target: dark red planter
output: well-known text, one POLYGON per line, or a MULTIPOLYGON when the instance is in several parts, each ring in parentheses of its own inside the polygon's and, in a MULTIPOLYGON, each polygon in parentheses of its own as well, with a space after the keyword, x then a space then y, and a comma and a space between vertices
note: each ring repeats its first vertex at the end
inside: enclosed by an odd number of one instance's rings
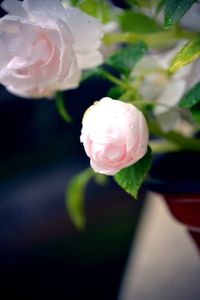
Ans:
POLYGON ((164 197, 173 216, 182 223, 186 225, 190 233, 196 242, 200 250, 200 193, 198 194, 164 194, 164 197))
POLYGON ((184 152, 182 153, 169 153, 155 157, 150 175, 150 179, 146 182, 146 186, 151 190, 162 194, 172 214, 175 218, 186 226, 190 234, 196 243, 200 251, 200 170, 200 154, 196 153, 188 153, 184 152))

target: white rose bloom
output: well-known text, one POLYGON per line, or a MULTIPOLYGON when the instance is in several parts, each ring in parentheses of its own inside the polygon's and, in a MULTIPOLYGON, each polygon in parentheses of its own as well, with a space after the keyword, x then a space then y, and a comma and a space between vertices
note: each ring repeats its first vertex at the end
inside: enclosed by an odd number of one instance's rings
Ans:
POLYGON ((82 12, 76 8, 68 7, 65 9, 59 0, 25 0, 22 2, 15 0, 5 0, 1 5, 4 10, 9 13, 0 19, 0 83, 4 85, 8 90, 17 95, 30 98, 50 97, 58 90, 63 90, 77 87, 80 80, 81 70, 94 67, 102 63, 103 58, 99 50, 103 33, 103 26, 97 19, 82 12))
POLYGON ((197 61, 182 68, 173 75, 174 76, 169 77, 166 72, 170 65, 172 60, 178 51, 183 45, 182 43, 172 50, 164 54, 150 55, 145 56, 138 64, 134 70, 132 75, 136 77, 144 76, 140 89, 141 95, 148 100, 154 101, 162 105, 157 105, 154 110, 155 115, 162 129, 166 131, 172 130, 180 119, 180 114, 176 107, 181 98, 187 89, 191 88, 200 78, 200 73, 196 71, 200 65, 200 61, 197 61))
POLYGON ((86 153, 90 159, 91 166, 95 172, 101 173, 107 175, 115 175, 118 171, 135 163, 145 155, 147 151, 149 137, 147 124, 143 114, 134 105, 113 99, 108 97, 104 97, 100 101, 96 101, 93 105, 88 108, 83 117, 83 124, 80 139, 84 146, 86 153))

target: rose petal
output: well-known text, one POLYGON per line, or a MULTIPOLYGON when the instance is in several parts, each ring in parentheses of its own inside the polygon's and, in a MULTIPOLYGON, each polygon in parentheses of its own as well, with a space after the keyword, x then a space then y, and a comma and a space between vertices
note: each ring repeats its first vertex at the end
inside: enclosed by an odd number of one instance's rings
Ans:
POLYGON ((102 54, 98 51, 94 51, 88 54, 80 55, 82 54, 77 54, 77 58, 78 64, 81 70, 82 69, 86 69, 94 67, 99 65, 103 63, 103 58, 102 54))
POLYGON ((78 55, 79 54, 88 54, 88 52, 91 52, 97 49, 98 49, 101 44, 101 39, 103 35, 103 26, 97 19, 82 12, 79 9, 70 7, 66 9, 66 22, 70 29, 75 40, 74 48, 78 55))
POLYGON ((10 14, 17 16, 23 17, 27 17, 27 13, 24 9, 22 5, 22 2, 15 0, 5 0, 1 3, 1 7, 10 14))
POLYGON ((48 14, 51 16, 53 16, 59 18, 64 19, 64 16, 65 12, 64 8, 59 0, 24 0, 22 5, 25 10, 29 12, 37 13, 42 14, 40 13, 48 14))
POLYGON ((100 165, 96 163, 92 160, 90 160, 90 163, 91 167, 95 172, 103 174, 112 176, 116 174, 117 173, 116 171, 116 167, 112 168, 113 167, 108 167, 107 165, 103 166, 98 166, 100 165))
POLYGON ((81 73, 78 67, 77 62, 75 57, 73 55, 69 72, 64 80, 59 85, 59 89, 62 90, 76 88, 78 86, 80 79, 81 73))

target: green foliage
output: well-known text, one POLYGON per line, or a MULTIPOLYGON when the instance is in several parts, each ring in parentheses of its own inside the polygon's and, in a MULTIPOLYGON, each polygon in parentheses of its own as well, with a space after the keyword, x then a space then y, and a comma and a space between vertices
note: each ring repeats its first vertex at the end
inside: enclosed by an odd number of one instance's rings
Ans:
POLYGON ((70 0, 70 5, 73 6, 77 6, 80 1, 81 0, 70 0))
POLYGON ((141 13, 136 13, 130 10, 125 10, 120 16, 120 20, 121 26, 123 30, 128 32, 145 33, 150 33, 155 32, 162 31, 162 29, 154 20, 147 16, 141 13))
POLYGON ((104 0, 81 0, 83 1, 79 1, 78 6, 81 10, 88 14, 97 18, 103 22, 104 23, 105 23, 109 22, 111 15, 111 6, 108 1, 104 0))
POLYGON ((73 178, 70 182, 67 188, 66 197, 66 205, 70 219, 76 227, 77 229, 81 230, 85 228, 85 224, 84 201, 84 195, 86 186, 89 181, 93 176, 94 175, 93 171, 89 168, 80 173, 73 178))
POLYGON ((162 0, 158 1, 158 2, 156 6, 155 16, 157 16, 159 12, 160 12, 164 5, 166 1, 167 0, 162 0))
POLYGON ((192 117, 194 121, 200 125, 200 102, 198 103, 192 107, 191 108, 192 117))
POLYGON ((199 82, 193 86, 182 98, 179 104, 180 107, 185 108, 190 108, 193 120, 199 124, 200 124, 200 82, 199 82))
POLYGON ((97 68, 88 69, 90 70, 85 70, 82 76, 81 81, 85 81, 93 77, 103 77, 102 73, 102 69, 99 67, 95 67, 97 68))
POLYGON ((137 42, 139 43, 136 43, 121 49, 109 58, 107 59, 106 63, 121 73, 126 76, 129 76, 137 62, 143 57, 147 50, 147 46, 142 42, 137 42))
POLYGON ((152 160, 152 156, 150 148, 149 147, 148 151, 145 156, 136 163, 118 172, 114 177, 116 181, 126 192, 130 194, 135 198, 137 198, 138 191, 140 187, 148 173, 151 166, 152 160))
POLYGON ((108 93, 108 97, 110 97, 114 99, 119 99, 125 92, 126 91, 122 88, 118 86, 115 86, 111 88, 108 93))
POLYGON ((57 92, 55 98, 56 107, 58 112, 63 119, 67 122, 72 122, 72 118, 71 117, 67 111, 66 106, 65 108, 65 103, 64 99, 63 94, 62 92, 57 92))
POLYGON ((193 106, 199 102, 200 102, 200 82, 199 82, 191 88, 182 98, 180 101, 179 106, 185 108, 189 108, 193 106))
POLYGON ((169 28, 180 20, 190 8, 196 1, 197 0, 166 0, 164 24, 166 28, 169 28))
POLYGON ((196 34, 193 39, 188 42, 184 46, 177 54, 172 62, 171 67, 170 65, 169 71, 170 73, 174 73, 175 72, 184 66, 190 63, 196 59, 200 56, 200 34, 196 34))

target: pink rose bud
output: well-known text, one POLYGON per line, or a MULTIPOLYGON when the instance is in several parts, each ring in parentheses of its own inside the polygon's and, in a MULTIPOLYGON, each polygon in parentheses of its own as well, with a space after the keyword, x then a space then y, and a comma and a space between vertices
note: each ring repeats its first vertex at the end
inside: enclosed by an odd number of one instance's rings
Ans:
POLYGON ((10 92, 23 97, 33 98, 48 97, 53 96, 54 92, 58 90, 63 90, 77 87, 79 83, 82 70, 96 66, 102 62, 102 56, 98 49, 101 44, 101 40, 103 33, 103 26, 97 19, 82 12, 79 9, 71 7, 64 8, 59 0, 24 0, 23 2, 15 0, 6 0, 0 5, 9 13, 0 19, 0 83, 4 85, 10 92))
POLYGON ((146 121, 141 111, 138 110, 134 105, 126 103, 106 97, 94 103, 85 113, 83 120, 83 125, 80 139, 84 146, 86 153, 90 159, 91 166, 95 172, 101 173, 107 175, 115 175, 118 171, 135 163, 144 156, 147 151, 148 141, 148 129, 146 121))

